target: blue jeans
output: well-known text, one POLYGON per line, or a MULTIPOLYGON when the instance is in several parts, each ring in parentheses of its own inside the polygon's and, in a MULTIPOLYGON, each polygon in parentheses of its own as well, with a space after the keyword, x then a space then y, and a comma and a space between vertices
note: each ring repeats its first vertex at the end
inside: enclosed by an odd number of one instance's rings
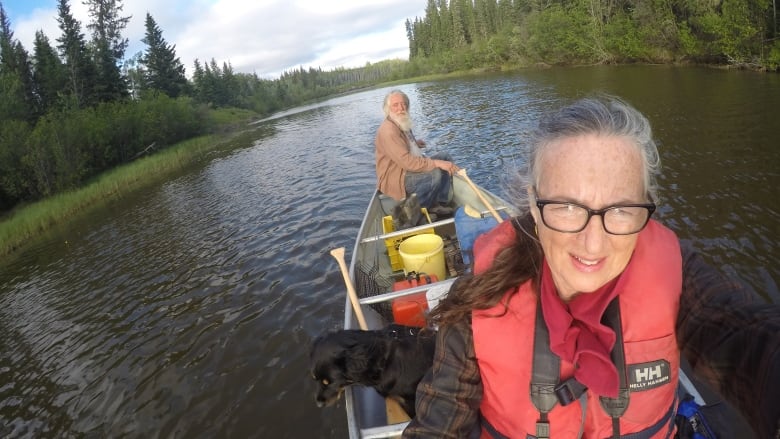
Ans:
MULTIPOLYGON (((407 172, 404 181, 407 196, 413 193, 416 193, 421 206, 427 208, 431 207, 437 203, 446 204, 451 200, 451 177, 449 173, 438 168, 433 170, 428 172, 407 172)), ((428 157, 432 159, 452 161, 451 156, 445 152, 438 152, 428 157)))

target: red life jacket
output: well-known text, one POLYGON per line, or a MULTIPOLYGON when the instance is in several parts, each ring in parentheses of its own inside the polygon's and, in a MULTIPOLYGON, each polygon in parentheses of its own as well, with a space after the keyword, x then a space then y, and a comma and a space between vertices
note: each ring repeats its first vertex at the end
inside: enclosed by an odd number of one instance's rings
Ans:
MULTIPOLYGON (((636 437, 657 438, 668 437, 673 431, 680 356, 676 341, 675 328, 682 283, 682 263, 679 242, 673 232, 653 220, 640 234, 630 262, 643 268, 623 272, 626 287, 618 296, 629 400, 627 409, 619 418, 619 434, 643 433, 636 437)), ((472 321, 475 348, 483 386, 483 398, 480 408, 483 419, 483 437, 505 437, 518 438, 535 437, 540 413, 532 401, 530 394, 537 309, 537 296, 528 280, 509 298, 508 309, 504 314, 504 300, 493 308, 473 312, 472 321)), ((580 402, 567 405, 556 404, 549 413, 550 438, 604 438, 613 436, 613 420, 601 406, 599 397, 587 390, 580 402)), ((515 239, 515 230, 509 220, 478 240, 475 246, 475 273, 486 270, 496 253, 515 239)), ((561 359, 559 375, 562 382, 573 375, 574 365, 561 359)))

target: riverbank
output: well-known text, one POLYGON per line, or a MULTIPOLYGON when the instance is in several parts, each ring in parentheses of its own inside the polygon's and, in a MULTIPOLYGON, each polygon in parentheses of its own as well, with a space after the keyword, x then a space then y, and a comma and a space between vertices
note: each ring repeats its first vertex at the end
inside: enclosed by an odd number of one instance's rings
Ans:
POLYGON ((0 220, 0 258, 11 254, 28 242, 54 226, 69 220, 90 208, 166 179, 183 169, 201 160, 205 153, 223 146, 241 132, 242 128, 250 121, 257 118, 256 114, 250 111, 231 108, 212 110, 210 117, 215 133, 194 138, 170 146, 153 154, 136 160, 106 172, 100 175, 83 187, 16 208, 0 220))

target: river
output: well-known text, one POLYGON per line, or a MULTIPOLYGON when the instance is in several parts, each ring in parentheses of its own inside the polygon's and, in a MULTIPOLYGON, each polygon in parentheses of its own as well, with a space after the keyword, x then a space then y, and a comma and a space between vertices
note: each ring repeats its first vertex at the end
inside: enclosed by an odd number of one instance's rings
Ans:
MULTIPOLYGON (((307 370, 309 342, 323 331, 342 325, 345 289, 330 249, 343 246, 350 250, 374 186, 372 138, 382 118, 381 102, 388 88, 358 92, 278 115, 249 128, 245 142, 217 149, 196 166, 163 183, 95 209, 70 224, 56 228, 0 264, 0 437, 132 437, 339 438, 347 436, 343 404, 321 410, 314 405, 314 385, 307 370)), ((517 161, 517 151, 540 114, 575 98, 601 91, 622 97, 649 116, 659 142, 664 170, 660 179, 662 200, 657 216, 702 252, 706 260, 778 304, 780 214, 780 153, 777 132, 780 110, 780 76, 753 72, 659 66, 630 66, 533 70, 400 85, 411 97, 417 137, 427 140, 431 151, 448 151, 474 181, 502 195, 502 172, 517 161)))

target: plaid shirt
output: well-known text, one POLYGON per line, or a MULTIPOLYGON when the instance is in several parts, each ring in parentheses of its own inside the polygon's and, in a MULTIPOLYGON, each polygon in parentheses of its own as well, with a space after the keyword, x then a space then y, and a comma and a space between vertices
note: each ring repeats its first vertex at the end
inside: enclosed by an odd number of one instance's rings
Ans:
MULTIPOLYGON (((768 304, 760 297, 746 290, 741 284, 726 278, 707 264, 691 248, 683 247, 683 289, 676 327, 678 343, 682 354, 690 363, 695 373, 718 391, 739 410, 761 438, 780 438, 780 306, 768 304)), ((480 433, 479 410, 482 394, 482 385, 474 347, 470 320, 440 328, 433 367, 417 388, 416 416, 402 434, 404 438, 478 438, 480 433)))

